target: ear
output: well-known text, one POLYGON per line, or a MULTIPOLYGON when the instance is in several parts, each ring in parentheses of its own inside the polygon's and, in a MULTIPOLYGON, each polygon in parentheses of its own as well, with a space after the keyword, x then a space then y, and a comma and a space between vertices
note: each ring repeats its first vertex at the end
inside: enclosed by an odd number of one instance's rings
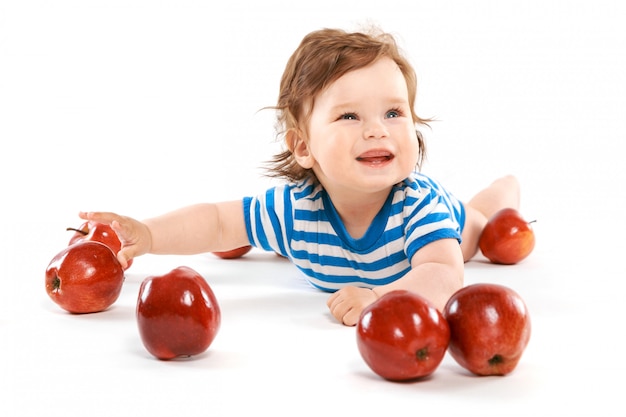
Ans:
POLYGON ((314 164, 314 158, 310 150, 307 142, 299 130, 294 129, 290 129, 286 134, 285 138, 288 149, 291 151, 297 163, 304 169, 311 169, 314 164))

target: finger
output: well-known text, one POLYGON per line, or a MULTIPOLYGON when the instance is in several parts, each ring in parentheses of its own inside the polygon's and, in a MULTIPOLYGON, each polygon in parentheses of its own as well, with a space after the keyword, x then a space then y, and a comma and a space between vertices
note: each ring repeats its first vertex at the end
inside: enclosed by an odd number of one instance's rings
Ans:
POLYGON ((340 291, 336 291, 327 299, 327 303, 326 303, 329 308, 335 303, 340 294, 340 291))
POLYGON ((96 222, 110 224, 115 220, 119 220, 120 216, 114 213, 108 212, 84 212, 79 212, 79 217, 84 220, 94 221, 96 222))
POLYGON ((118 251, 117 257, 120 262, 120 263, 125 264, 125 269, 132 259, 140 255, 136 253, 137 251, 137 247, 133 245, 130 246, 123 247, 119 252, 118 251))
POLYGON ((335 309, 331 311, 332 313, 338 321, 347 326, 354 326, 357 321, 359 313, 354 307, 344 302, 337 305, 335 309))
POLYGON ((341 299, 337 299, 328 307, 331 313, 340 323, 344 323, 344 318, 349 311, 350 311, 351 307, 345 300, 341 299))
POLYGON ((123 226, 121 225, 119 221, 115 220, 113 220, 110 225, 113 230, 114 231, 115 231, 118 236, 118 237, 122 237, 125 235, 123 226))
POLYGON ((127 259, 125 254, 121 251, 119 251, 117 255, 117 258, 121 265, 124 270, 126 270, 128 267, 129 259, 127 259))
POLYGON ((352 308, 343 316, 342 321, 342 323, 347 326, 355 326, 357 323, 360 316, 360 311, 354 308, 352 308))

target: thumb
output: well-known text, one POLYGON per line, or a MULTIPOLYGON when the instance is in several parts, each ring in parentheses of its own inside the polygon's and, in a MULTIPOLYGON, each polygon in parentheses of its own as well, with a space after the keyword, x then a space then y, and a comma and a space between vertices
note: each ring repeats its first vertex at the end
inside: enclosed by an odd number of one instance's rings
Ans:
POLYGON ((128 269, 129 265, 131 261, 135 256, 134 252, 131 247, 123 247, 117 254, 117 258, 124 270, 128 269))

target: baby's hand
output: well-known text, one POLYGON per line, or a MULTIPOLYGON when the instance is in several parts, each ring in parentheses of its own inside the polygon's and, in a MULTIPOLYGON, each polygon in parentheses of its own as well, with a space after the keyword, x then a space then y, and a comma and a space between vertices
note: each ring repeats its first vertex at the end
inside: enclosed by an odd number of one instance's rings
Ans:
POLYGON ((339 321, 345 325, 350 326, 355 326, 359 319, 361 312, 369 305, 374 302, 377 298, 376 294, 371 289, 348 286, 337 291, 328 299, 327 304, 333 316, 339 321))
POLYGON ((80 212, 79 217, 84 220, 92 221, 100 223, 109 224, 119 237, 122 245, 121 250, 118 252, 117 257, 123 268, 127 268, 129 261, 135 257, 148 253, 151 248, 151 234, 147 226, 143 223, 132 218, 108 212, 80 212))

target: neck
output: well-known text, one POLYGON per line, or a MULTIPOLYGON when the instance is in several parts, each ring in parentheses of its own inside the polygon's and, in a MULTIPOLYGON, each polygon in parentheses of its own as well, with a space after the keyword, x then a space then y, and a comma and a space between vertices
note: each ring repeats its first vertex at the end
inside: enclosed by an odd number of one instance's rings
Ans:
POLYGON ((362 195, 347 195, 340 193, 333 193, 327 190, 328 194, 348 233, 355 239, 361 238, 366 232, 388 198, 389 190, 372 194, 362 195))

